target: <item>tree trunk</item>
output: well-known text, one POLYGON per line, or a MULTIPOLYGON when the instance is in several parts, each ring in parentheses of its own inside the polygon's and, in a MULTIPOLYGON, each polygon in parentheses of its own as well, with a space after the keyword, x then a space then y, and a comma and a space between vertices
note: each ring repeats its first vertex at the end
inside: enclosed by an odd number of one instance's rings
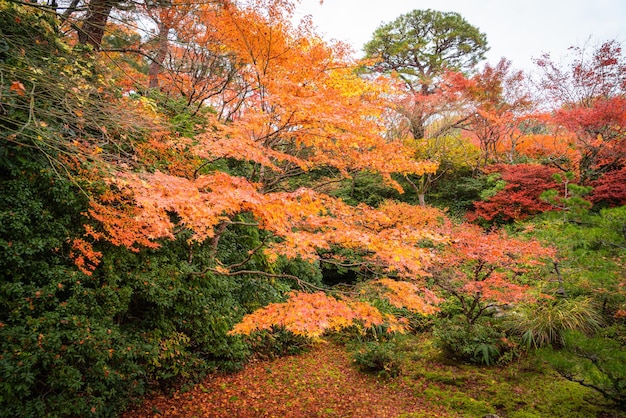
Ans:
POLYGON ((156 55, 150 64, 148 73, 149 77, 149 88, 159 88, 159 81, 158 77, 161 72, 168 48, 168 37, 170 28, 163 22, 159 22, 158 26, 159 28, 159 35, 158 49, 156 55))
POLYGON ((412 134, 414 139, 419 140, 424 139, 425 135, 425 129, 424 124, 421 118, 417 119, 419 120, 411 120, 410 124, 410 128, 411 134, 412 134))
POLYGON ((99 50, 104 33, 107 20, 114 6, 118 4, 119 0, 93 0, 89 3, 87 15, 83 22, 78 34, 80 43, 93 46, 95 50, 99 50))

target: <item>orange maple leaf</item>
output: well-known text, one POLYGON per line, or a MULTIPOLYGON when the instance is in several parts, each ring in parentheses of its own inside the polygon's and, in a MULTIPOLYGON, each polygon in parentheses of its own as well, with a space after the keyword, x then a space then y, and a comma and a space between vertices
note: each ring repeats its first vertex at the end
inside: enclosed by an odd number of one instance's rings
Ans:
POLYGON ((18 81, 13 81, 10 86, 8 90, 12 91, 21 96, 24 96, 26 92, 25 86, 20 82, 18 81))

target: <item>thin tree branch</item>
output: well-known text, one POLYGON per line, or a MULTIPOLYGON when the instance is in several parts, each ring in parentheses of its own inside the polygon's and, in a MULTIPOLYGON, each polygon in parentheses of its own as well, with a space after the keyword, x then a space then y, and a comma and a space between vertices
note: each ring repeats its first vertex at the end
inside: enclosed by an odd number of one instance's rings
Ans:
MULTIPOLYGON (((202 276, 209 272, 224 276, 231 277, 245 275, 253 275, 274 278, 281 278, 294 280, 300 287, 325 292, 329 292, 329 289, 320 287, 301 279, 296 276, 288 274, 277 274, 265 272, 257 270, 240 270, 232 272, 226 271, 219 269, 208 267, 201 272, 195 272, 189 273, 195 276, 202 276)), ((338 292, 342 294, 347 292, 338 292)))
POLYGON ((265 246, 267 239, 267 237, 263 239, 263 240, 258 246, 253 249, 249 251, 247 256, 245 259, 238 263, 232 264, 226 267, 227 270, 238 268, 244 265, 249 261, 250 261, 253 255, 264 246, 265 246))

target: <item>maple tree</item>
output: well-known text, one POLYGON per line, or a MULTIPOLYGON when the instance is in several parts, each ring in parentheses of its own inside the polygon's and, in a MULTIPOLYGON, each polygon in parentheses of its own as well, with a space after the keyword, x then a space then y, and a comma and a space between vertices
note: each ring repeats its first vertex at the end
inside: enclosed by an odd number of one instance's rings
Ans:
POLYGON ((530 94, 524 86, 525 80, 522 71, 512 71, 511 62, 503 58, 494 66, 486 64, 483 70, 479 72, 470 79, 463 88, 464 94, 472 104, 472 110, 470 116, 464 121, 463 128, 471 132, 478 141, 482 152, 483 165, 492 162, 498 162, 504 154, 508 162, 515 162, 518 152, 516 148, 522 135, 519 127, 532 108, 530 94))
MULTIPOLYGON (((226 83, 207 96, 196 96, 196 84, 173 66, 165 73, 151 71, 150 84, 171 92, 174 85, 178 93, 189 98, 198 97, 198 104, 209 104, 218 110, 210 121, 212 128, 193 137, 156 136, 156 141, 165 141, 166 146, 189 151, 187 170, 173 172, 136 173, 116 166, 116 176, 107 179, 108 191, 92 201, 89 216, 100 224, 86 226, 86 236, 138 251, 143 247, 158 248, 162 239, 175 239, 175 230, 182 226, 192 231, 191 242, 201 243, 207 241, 216 249, 222 235, 238 214, 250 213, 258 227, 272 233, 277 239, 259 246, 254 252, 263 251, 271 262, 279 255, 313 261, 319 258, 318 251, 337 245, 361 253, 362 262, 372 265, 383 274, 390 272, 406 278, 422 274, 430 261, 430 252, 418 244, 425 238, 441 241, 444 237, 433 231, 442 214, 425 209, 418 210, 407 205, 386 204, 376 210, 363 206, 351 207, 336 199, 304 189, 289 191, 288 179, 319 167, 334 167, 344 176, 357 169, 381 173, 390 185, 401 188, 391 177, 392 173, 423 175, 436 169, 436 163, 413 160, 411 149, 398 142, 384 141, 384 127, 377 121, 387 90, 357 75, 343 45, 328 46, 315 38, 308 22, 293 30, 287 22, 291 6, 289 2, 269 2, 260 9, 252 4, 239 8, 226 5, 195 8, 193 14, 183 8, 176 13, 166 9, 156 9, 152 17, 164 25, 160 30, 185 22, 179 33, 215 56, 228 56, 239 63, 237 77, 213 75, 226 83), (203 173, 206 162, 224 158, 252 162, 254 166, 247 179, 218 171, 203 173), (202 32, 209 22, 214 31, 202 32), (167 72, 174 76, 169 82, 167 72)), ((100 254, 82 239, 74 242, 76 263, 84 270, 95 268, 100 254)), ((198 274, 244 275, 256 273, 223 264, 218 260, 198 274)), ((178 60, 185 60, 188 49, 166 46, 178 60)), ((160 65, 164 67, 164 45, 159 43, 160 65)), ((397 285, 386 288, 404 293, 407 288, 397 285)), ((432 307, 422 302, 422 312, 432 312, 432 307)))
POLYGON ((544 161, 562 171, 574 171, 578 158, 578 154, 575 148, 573 135, 563 130, 554 129, 549 132, 531 133, 526 133, 516 147, 517 152, 522 156, 527 157, 534 161, 544 161))
POLYGON ((540 199, 541 194, 547 190, 559 188, 552 176, 557 170, 553 168, 536 164, 519 164, 513 165, 497 164, 489 167, 485 172, 496 174, 501 180, 483 200, 474 203, 474 211, 467 215, 468 219, 472 221, 483 219, 489 221, 495 220, 506 221, 523 219, 535 214, 553 209, 552 205, 540 199))
POLYGON ((509 237, 505 232, 493 230, 485 232, 478 226, 467 223, 451 227, 450 235, 454 238, 439 253, 431 270, 435 284, 460 303, 462 314, 469 325, 473 324, 490 309, 498 306, 533 300, 538 296, 530 281, 521 277, 530 269, 555 256, 554 248, 544 247, 538 240, 526 240, 509 237))
POLYGON ((593 189, 589 197, 592 202, 603 202, 611 206, 622 206, 626 204, 626 168, 622 168, 621 170, 615 170, 604 174, 598 179, 591 183, 593 189))
MULTIPOLYGON (((237 63, 237 77, 214 73, 215 80, 224 80, 222 86, 206 96, 198 96, 197 83, 171 65, 176 61, 185 62, 188 49, 168 45, 174 59, 157 75, 159 88, 169 94, 178 93, 216 110, 213 114, 205 114, 205 127, 191 138, 166 134, 152 135, 149 149, 140 146, 136 155, 153 165, 155 158, 172 158, 166 151, 173 148, 182 151, 178 165, 167 164, 167 171, 142 172, 114 166, 115 176, 106 178, 106 191, 92 201, 88 216, 97 223, 86 223, 86 237, 126 247, 136 253, 143 248, 159 248, 164 240, 176 240, 176 231, 184 228, 189 231, 190 260, 195 246, 207 243, 213 249, 214 261, 191 273, 195 275, 254 276, 276 276, 307 287, 297 276, 245 269, 246 261, 258 254, 272 264, 282 257, 313 262, 320 259, 319 250, 330 251, 334 245, 354 251, 361 263, 371 269, 411 277, 422 272, 431 255, 418 244, 425 237, 436 240, 445 239, 431 230, 441 216, 438 211, 390 203, 375 209, 362 205, 352 207, 335 198, 304 188, 292 188, 289 180, 315 170, 332 168, 341 178, 365 170, 381 174, 389 186, 402 190, 391 174, 422 174, 436 170, 436 162, 414 160, 412 149, 399 142, 386 142, 379 117, 387 86, 357 76, 357 63, 352 61, 343 45, 327 45, 314 36, 309 21, 294 29, 287 21, 291 7, 289 2, 270 2, 272 7, 196 7, 192 15, 184 13, 189 42, 201 46, 206 53, 227 56, 229 61, 237 63), (221 262, 217 253, 222 237, 243 213, 251 216, 250 225, 270 233, 273 238, 263 241, 242 261, 230 264, 221 262), (219 159, 249 167, 238 177, 214 166, 219 159), (197 27, 209 23, 214 30, 208 39, 197 27)), ((97 266, 98 253, 81 240, 75 244, 76 261, 83 268, 97 266)), ((311 326, 307 329, 290 326, 297 332, 308 332, 312 335, 352 322, 340 315, 319 325, 310 314, 311 326)), ((254 316, 259 327, 270 317, 261 311, 254 316)), ((288 301, 279 311, 288 316, 295 305, 288 301)), ((166 11, 160 11, 159 19, 164 21, 166 11)), ((357 300, 344 306, 361 306, 357 300)), ((431 309, 424 301, 424 313, 431 309)), ((350 308, 343 311, 349 318, 350 308)))
POLYGON ((542 72, 540 86, 556 108, 553 113, 554 121, 574 134, 575 138, 575 147, 579 154, 576 162, 582 184, 595 179, 602 173, 623 167, 626 145, 623 130, 626 114, 626 102, 624 98, 624 92, 626 76, 626 66, 620 45, 615 41, 607 41, 590 51, 586 48, 577 47, 571 48, 573 55, 567 65, 559 65, 552 60, 548 53, 536 61, 542 72))
MULTIPOLYGON (((474 55, 445 55, 449 63, 419 75, 406 67, 399 76, 362 72, 373 61, 356 61, 346 44, 324 42, 308 19, 294 25, 294 3, 286 0, 144 3, 93 0, 80 9, 74 1, 60 17, 44 8, 0 0, 1 51, 0 178, 0 243, 3 280, 0 289, 0 364, 15 373, 3 377, 2 407, 16 416, 44 410, 52 414, 111 415, 151 385, 197 378, 214 367, 235 369, 248 357, 247 344, 269 330, 316 338, 349 326, 370 333, 380 329, 400 332, 410 327, 405 319, 437 314, 445 297, 461 306, 467 323, 475 323, 492 306, 532 299, 534 278, 527 269, 553 253, 537 244, 465 224, 456 226, 442 210, 390 200, 375 199, 376 207, 365 205, 363 196, 342 200, 338 185, 360 177, 383 179, 377 185, 399 200, 406 182, 422 194, 440 175, 477 169, 476 147, 468 145, 467 134, 452 129, 476 106, 503 119, 494 123, 503 132, 520 122, 502 83, 508 68, 503 64, 471 79, 453 71, 478 60, 485 46, 481 34, 474 55), (324 275, 325 265, 349 270, 356 277, 354 287, 332 288, 324 275), (146 35, 137 28, 148 21, 155 31, 146 35)), ((493 189, 492 203, 520 203, 517 213, 484 207, 484 216, 523 216, 542 210, 535 199, 549 184, 549 168, 530 166, 493 167, 503 176, 493 189)), ((623 193, 607 187, 620 179, 619 161, 608 161, 608 154, 597 158, 595 167, 607 172, 597 180, 598 198, 618 204, 623 193)), ((527 152, 558 157, 557 163, 569 169, 566 141, 548 148, 545 135, 527 152)), ((516 135, 488 152, 508 151, 510 161, 522 147, 516 135)), ((553 139, 575 142, 578 130, 562 121, 558 129, 571 131, 553 139)), ((607 106, 597 120, 622 122, 607 106)), ((619 129, 611 125, 615 148, 619 149, 619 129)), ((551 203, 569 205, 570 192, 551 203)), ((572 191, 572 178, 555 186, 572 191)), ((441 15, 454 24, 461 24, 456 15, 441 15)))
POLYGON ((310 337, 318 337, 325 332, 331 330, 336 331, 354 324, 359 323, 368 328, 374 325, 380 325, 386 323, 390 332, 398 331, 403 329, 401 323, 390 315, 383 316, 379 311, 370 305, 362 302, 345 302, 328 296, 324 293, 300 293, 291 294, 287 302, 280 304, 272 304, 247 316, 231 331, 236 334, 248 334, 255 330, 271 329, 275 326, 281 326, 297 335, 302 335, 310 337))

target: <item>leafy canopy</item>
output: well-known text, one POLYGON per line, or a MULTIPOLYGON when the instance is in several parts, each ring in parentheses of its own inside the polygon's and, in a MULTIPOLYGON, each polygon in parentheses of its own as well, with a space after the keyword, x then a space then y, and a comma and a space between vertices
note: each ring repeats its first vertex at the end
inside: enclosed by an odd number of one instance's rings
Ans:
POLYGON ((367 57, 375 60, 373 67, 378 71, 387 72, 396 72, 406 80, 420 87, 423 92, 427 92, 434 80, 448 70, 467 71, 484 58, 484 53, 488 50, 486 36, 457 13, 451 12, 442 12, 429 9, 425 10, 416 10, 402 15, 392 22, 384 24, 377 29, 372 38, 364 47, 367 57))

